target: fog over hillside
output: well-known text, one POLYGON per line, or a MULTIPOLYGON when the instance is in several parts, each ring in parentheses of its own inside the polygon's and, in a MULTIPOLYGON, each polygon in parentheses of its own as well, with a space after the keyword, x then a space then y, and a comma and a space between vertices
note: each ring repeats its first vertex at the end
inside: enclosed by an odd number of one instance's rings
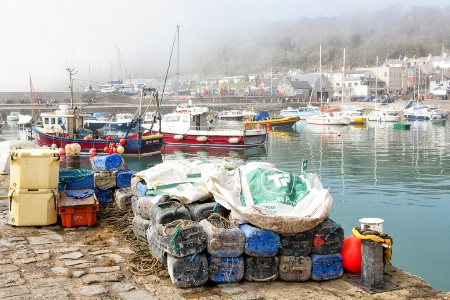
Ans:
POLYGON ((201 77, 207 77, 211 75, 245 75, 256 72, 281 71, 298 68, 308 72, 319 66, 320 54, 319 49, 322 45, 322 69, 342 69, 344 47, 346 52, 346 68, 375 65, 377 55, 381 64, 386 59, 417 56, 442 55, 443 49, 450 52, 450 27, 446 26, 450 12, 450 7, 443 9, 436 7, 423 7, 419 9, 412 8, 403 12, 399 6, 392 6, 386 9, 372 12, 364 11, 354 14, 328 18, 323 17, 313 18, 303 17, 294 21, 270 23, 256 23, 244 28, 236 28, 221 32, 206 41, 209 45, 203 52, 197 52, 195 57, 183 71, 184 74, 197 74, 201 77))

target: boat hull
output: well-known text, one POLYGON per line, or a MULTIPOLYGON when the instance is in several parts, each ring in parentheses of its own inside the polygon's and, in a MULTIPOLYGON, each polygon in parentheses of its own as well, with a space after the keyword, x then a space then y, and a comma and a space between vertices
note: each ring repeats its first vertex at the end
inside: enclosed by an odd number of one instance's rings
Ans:
POLYGON ((306 120, 308 124, 325 125, 346 125, 350 124, 351 121, 350 118, 342 118, 330 116, 331 117, 311 117, 306 119, 306 120))
POLYGON ((193 131, 188 131, 183 134, 179 133, 162 132, 164 144, 169 145, 199 146, 204 147, 227 148, 244 148, 261 147, 264 143, 266 139, 266 132, 261 130, 253 130, 253 132, 243 131, 244 130, 231 134, 226 131, 193 131))
POLYGON ((409 120, 430 120, 430 115, 424 114, 412 114, 404 113, 404 119, 409 120))
MULTIPOLYGON (((35 142, 38 146, 50 146, 54 144, 59 148, 65 148, 66 145, 74 143, 78 143, 81 148, 81 155, 90 155, 91 149, 95 149, 97 154, 104 153, 104 148, 113 149, 113 146, 118 147, 122 138, 116 138, 111 140, 103 139, 94 139, 74 138, 58 136, 54 133, 50 134, 45 132, 37 127, 33 126, 32 129, 35 142)), ((125 156, 148 155, 156 154, 161 152, 162 142, 162 135, 147 135, 137 138, 137 134, 134 134, 125 139, 125 137, 124 151, 121 155, 125 156)))
POLYGON ((256 126, 260 125, 261 126, 265 126, 269 125, 272 127, 291 127, 300 119, 297 117, 293 117, 291 118, 273 119, 257 121, 247 121, 246 120, 245 125, 256 126))

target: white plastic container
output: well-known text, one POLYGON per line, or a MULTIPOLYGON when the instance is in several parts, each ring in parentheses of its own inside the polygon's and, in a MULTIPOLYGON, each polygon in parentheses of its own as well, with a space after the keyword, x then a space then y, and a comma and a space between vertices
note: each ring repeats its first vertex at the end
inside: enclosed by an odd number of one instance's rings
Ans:
POLYGON ((362 218, 358 221, 360 222, 361 229, 365 229, 367 225, 372 230, 380 232, 383 232, 383 226, 384 220, 379 218, 362 218))
POLYGON ((10 189, 27 189, 31 190, 46 189, 57 189, 59 180, 60 155, 58 150, 29 148, 18 149, 14 148, 11 152, 10 161, 10 189))

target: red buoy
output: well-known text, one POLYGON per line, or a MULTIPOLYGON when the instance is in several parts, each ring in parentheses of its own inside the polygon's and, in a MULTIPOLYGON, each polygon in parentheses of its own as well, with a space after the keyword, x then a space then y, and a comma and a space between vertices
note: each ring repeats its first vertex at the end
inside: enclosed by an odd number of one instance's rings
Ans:
POLYGON ((362 259, 361 246, 361 239, 358 238, 352 235, 344 239, 344 246, 340 252, 343 260, 342 263, 344 268, 350 272, 355 273, 361 273, 361 263, 362 259))

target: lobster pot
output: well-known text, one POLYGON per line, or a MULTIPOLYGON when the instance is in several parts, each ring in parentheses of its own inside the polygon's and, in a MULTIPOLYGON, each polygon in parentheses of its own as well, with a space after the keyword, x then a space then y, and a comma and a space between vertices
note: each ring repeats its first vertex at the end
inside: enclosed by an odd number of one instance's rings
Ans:
POLYGON ((195 202, 187 205, 187 207, 191 215, 191 219, 195 221, 200 221, 204 219, 206 219, 213 213, 217 213, 223 217, 226 217, 229 213, 229 212, 226 208, 214 201, 213 202, 209 201, 211 202, 202 202, 204 203, 195 202))
POLYGON ((241 224, 240 227, 244 234, 246 239, 244 250, 244 253, 251 256, 262 257, 268 257, 276 255, 278 251, 278 247, 280 239, 279 234, 269 230, 264 230, 253 226, 248 224, 241 224))
POLYGON ((279 260, 278 256, 266 257, 259 257, 245 256, 244 278, 249 281, 272 281, 278 279, 279 269, 279 260))
POLYGON ((340 253, 330 254, 323 255, 311 254, 310 256, 312 263, 311 279, 317 281, 322 281, 339 278, 343 275, 342 257, 340 253))
POLYGON ((196 253, 185 257, 175 257, 169 254, 167 256, 167 262, 168 270, 172 283, 177 287, 182 288, 186 288, 204 285, 208 279, 208 263, 205 254, 201 253, 196 253))
POLYGON ((81 160, 79 155, 66 155, 65 161, 66 163, 66 169, 80 169, 81 161, 81 160))
POLYGON ((139 198, 138 199, 136 210, 136 213, 142 217, 149 220, 151 219, 151 207, 159 203, 163 203, 169 200, 169 196, 165 195, 156 195, 154 196, 146 196, 139 198))
POLYGON ((130 170, 126 169, 121 169, 117 171, 116 180, 116 186, 120 188, 130 188, 131 186, 131 178, 134 174, 134 172, 130 170))
POLYGON ((99 189, 95 189, 95 194, 97 199, 99 203, 108 203, 112 202, 113 198, 113 189, 104 189, 106 190, 99 189))
POLYGON ((114 197, 117 208, 123 210, 131 210, 132 204, 131 199, 133 196, 132 192, 131 194, 131 189, 127 188, 122 188, 124 189, 116 189, 114 193, 114 197))
POLYGON ((308 230, 300 233, 286 235, 284 234, 280 234, 280 242, 281 246, 278 253, 281 255, 290 256, 307 256, 311 252, 312 244, 312 234, 313 236, 312 230, 308 230))
POLYGON ((154 256, 158 261, 160 263, 163 265, 167 265, 167 258, 168 254, 160 248, 157 241, 156 240, 155 234, 150 226, 146 231, 147 242, 148 242, 152 256, 154 256))
POLYGON ((320 255, 338 253, 343 248, 344 242, 344 232, 341 226, 332 220, 327 218, 321 223, 312 229, 313 233, 313 242, 311 252, 313 254, 318 254, 320 255))
POLYGON ((74 170, 61 169, 59 172, 59 179, 58 190, 71 190, 90 189, 94 189, 94 172, 87 170, 74 170))
POLYGON ((8 224, 15 226, 44 226, 57 223, 57 217, 58 213, 57 204, 59 194, 56 189, 40 189, 36 190, 18 189, 10 190, 8 197, 9 207, 9 213, 8 224))
POLYGON ((220 257, 208 256, 209 280, 216 283, 229 283, 238 282, 242 280, 244 275, 244 259, 242 256, 236 257, 220 257))
POLYGON ((150 210, 150 219, 152 222, 152 227, 154 228, 160 224, 166 224, 176 220, 181 219, 189 220, 191 219, 189 211, 180 203, 176 201, 169 201, 167 202, 161 203, 153 205, 150 210))
POLYGON ((198 223, 194 221, 180 219, 167 224, 159 224, 154 227, 152 226, 155 235, 155 239, 161 249, 173 256, 180 257, 188 256, 194 254, 194 253, 203 251, 206 247, 206 238, 202 229, 198 223))
POLYGON ((312 266, 312 262, 310 256, 291 256, 279 255, 279 279, 286 281, 291 281, 300 282, 309 280, 311 276, 312 266))
POLYGON ((104 190, 106 189, 115 188, 116 186, 116 172, 104 171, 102 172, 95 172, 94 175, 94 184, 95 188, 104 190))
POLYGON ((215 214, 207 219, 201 220, 199 223, 205 233, 207 249, 208 254, 215 257, 237 257, 243 254, 245 242, 245 235, 234 222, 224 218, 217 214, 215 214))
POLYGON ((150 221, 143 218, 139 216, 135 216, 132 221, 133 232, 135 237, 139 240, 147 242, 148 241, 146 233, 147 229, 151 226, 150 221))

